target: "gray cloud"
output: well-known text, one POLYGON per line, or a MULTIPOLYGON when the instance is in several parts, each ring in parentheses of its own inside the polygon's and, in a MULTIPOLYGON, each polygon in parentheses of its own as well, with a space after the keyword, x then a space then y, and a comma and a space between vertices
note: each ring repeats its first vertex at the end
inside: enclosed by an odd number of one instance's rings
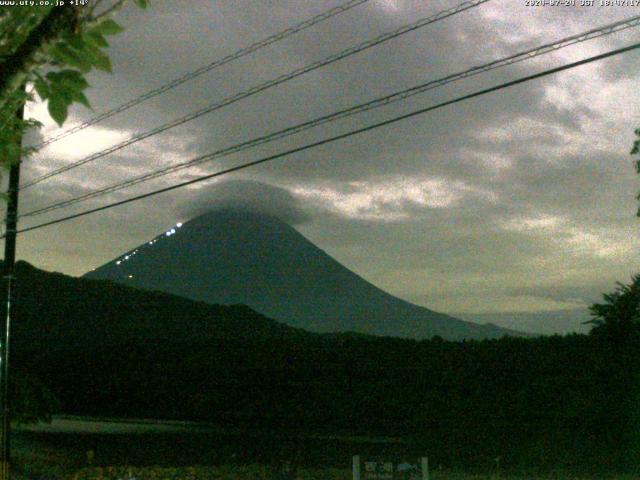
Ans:
MULTIPOLYGON (((634 53, 524 84, 234 174, 234 180, 202 184, 50 229, 50 235, 25 235, 21 255, 45 267, 79 274, 179 222, 216 205, 243 206, 282 218, 350 268, 376 284, 404 298, 446 311, 470 312, 576 308, 637 271, 636 191, 640 188, 629 153, 638 118, 633 106, 639 101, 634 53), (75 253, 63 248, 74 239, 75 253)), ((45 204, 269 133, 334 111, 628 16, 628 8, 525 8, 522 3, 496 1, 414 32, 208 115, 22 194, 22 209, 45 204)), ((330 0, 316 2, 235 0, 215 2, 192 0, 187 8, 177 2, 156 2, 146 13, 127 6, 120 17, 127 31, 113 39, 111 53, 116 75, 92 75, 89 95, 97 113, 341 2, 330 0)), ((47 150, 24 166, 25 180, 140 131, 149 129, 376 35, 458 3, 454 0, 373 0, 367 4, 191 82, 108 121, 87 135, 47 150)), ((85 204, 99 205, 295 147, 632 42, 635 32, 631 30, 437 89, 402 102, 209 163, 85 204)), ((72 109, 70 121, 84 121, 93 114, 82 107, 72 109)), ((81 211, 81 205, 64 213, 81 211)))
POLYGON ((291 225, 300 225, 309 221, 310 217, 298 200, 286 190, 275 186, 253 181, 239 180, 229 180, 220 182, 203 188, 192 200, 182 206, 180 213, 186 217, 192 218, 212 210, 223 209, 239 209, 275 217, 291 225))

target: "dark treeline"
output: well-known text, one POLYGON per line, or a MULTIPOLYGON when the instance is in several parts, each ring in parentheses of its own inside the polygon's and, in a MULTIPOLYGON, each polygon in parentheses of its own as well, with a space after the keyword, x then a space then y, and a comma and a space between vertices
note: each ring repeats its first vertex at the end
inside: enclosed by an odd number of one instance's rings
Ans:
POLYGON ((420 341, 349 334, 314 335, 273 322, 244 307, 210 306, 163 294, 135 290, 107 282, 83 280, 44 272, 20 263, 19 303, 15 325, 13 365, 17 372, 25 372, 43 382, 59 401, 58 411, 71 414, 199 420, 253 432, 312 433, 403 437, 414 453, 427 452, 435 465, 486 470, 499 455, 505 468, 534 470, 633 471, 640 455, 640 392, 638 336, 623 334, 609 335, 602 325, 595 334, 460 342, 448 342, 438 338, 420 341))

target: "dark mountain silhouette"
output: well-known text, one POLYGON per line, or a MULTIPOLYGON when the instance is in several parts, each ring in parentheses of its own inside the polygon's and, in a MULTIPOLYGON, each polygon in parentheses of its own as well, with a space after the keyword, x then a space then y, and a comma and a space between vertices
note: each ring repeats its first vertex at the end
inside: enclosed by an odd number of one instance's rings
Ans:
MULTIPOLYGON (((408 440, 418 452, 432 452, 429 459, 453 467, 486 468, 498 454, 508 459, 503 467, 589 472, 637 471, 639 421, 635 412, 639 396, 637 373, 640 357, 636 336, 620 339, 601 335, 578 335, 457 342, 380 337, 354 333, 326 334, 311 333, 278 323, 242 305, 212 305, 161 292, 151 292, 105 280, 82 279, 42 271, 22 262, 17 265, 17 288, 11 340, 11 379, 28 378, 39 380, 27 385, 29 406, 40 397, 31 387, 42 383, 60 402, 54 413, 114 417, 202 420, 239 432, 240 451, 248 452, 256 442, 243 432, 264 432, 270 439, 256 450, 263 459, 273 455, 272 447, 298 434, 401 437, 408 440)), ((348 461, 353 451, 364 451, 351 445, 338 452, 335 462, 348 461)))
POLYGON ((150 292, 108 281, 85 279, 40 270, 25 262, 17 262, 16 269, 18 278, 16 296, 16 318, 12 327, 13 341, 33 351, 55 348, 76 348, 89 351, 97 347, 124 344, 152 344, 160 342, 177 342, 187 344, 191 342, 235 341, 287 339, 297 341, 314 334, 279 323, 260 314, 243 305, 212 305, 161 292, 150 292))
POLYGON ((369 334, 415 338, 429 338, 435 335, 454 340, 464 339, 495 338, 511 332, 491 324, 482 325, 463 321, 404 301, 381 290, 340 264, 305 238, 292 227, 273 217, 237 210, 226 209, 211 212, 176 227, 87 274, 85 278, 106 279, 148 290, 157 290, 212 304, 245 304, 263 314, 293 326, 316 332, 340 332, 351 331, 369 334))
POLYGON ((515 312, 472 314, 465 314, 460 317, 465 320, 480 322, 490 322, 497 325, 515 329, 522 332, 531 332, 531 335, 546 335, 578 333, 588 333, 593 326, 586 323, 591 317, 588 308, 581 309, 526 312, 515 312))

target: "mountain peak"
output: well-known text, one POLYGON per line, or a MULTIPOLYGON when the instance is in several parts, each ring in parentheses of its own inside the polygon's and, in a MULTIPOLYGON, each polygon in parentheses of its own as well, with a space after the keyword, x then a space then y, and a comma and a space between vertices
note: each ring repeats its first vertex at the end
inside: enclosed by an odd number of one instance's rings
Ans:
POLYGON ((263 314, 293 326, 319 332, 338 332, 351 331, 369 334, 406 337, 421 339, 439 335, 448 339, 500 337, 507 332, 492 325, 485 326, 464 321, 412 304, 386 293, 340 264, 286 223, 272 216, 243 209, 224 208, 210 211, 186 222, 177 224, 154 238, 87 274, 88 278, 103 278, 149 290, 158 290, 213 304, 245 304, 263 314))

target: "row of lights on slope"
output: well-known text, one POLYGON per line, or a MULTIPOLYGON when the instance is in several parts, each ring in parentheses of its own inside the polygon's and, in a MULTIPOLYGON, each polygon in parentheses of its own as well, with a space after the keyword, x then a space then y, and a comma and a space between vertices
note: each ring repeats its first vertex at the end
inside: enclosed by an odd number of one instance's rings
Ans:
MULTIPOLYGON (((124 262, 130 259, 134 255, 138 252, 138 249, 135 249, 135 250, 121 259, 116 261, 116 265, 120 265, 124 262)), ((176 224, 176 228, 175 228, 171 228, 170 230, 166 231, 164 235, 168 237, 176 233, 176 229, 182 227, 183 224, 180 222, 176 224)), ((148 242, 148 245, 152 245, 158 241, 158 237, 148 242)), ((132 278, 132 275, 129 275, 129 278, 132 278)))

